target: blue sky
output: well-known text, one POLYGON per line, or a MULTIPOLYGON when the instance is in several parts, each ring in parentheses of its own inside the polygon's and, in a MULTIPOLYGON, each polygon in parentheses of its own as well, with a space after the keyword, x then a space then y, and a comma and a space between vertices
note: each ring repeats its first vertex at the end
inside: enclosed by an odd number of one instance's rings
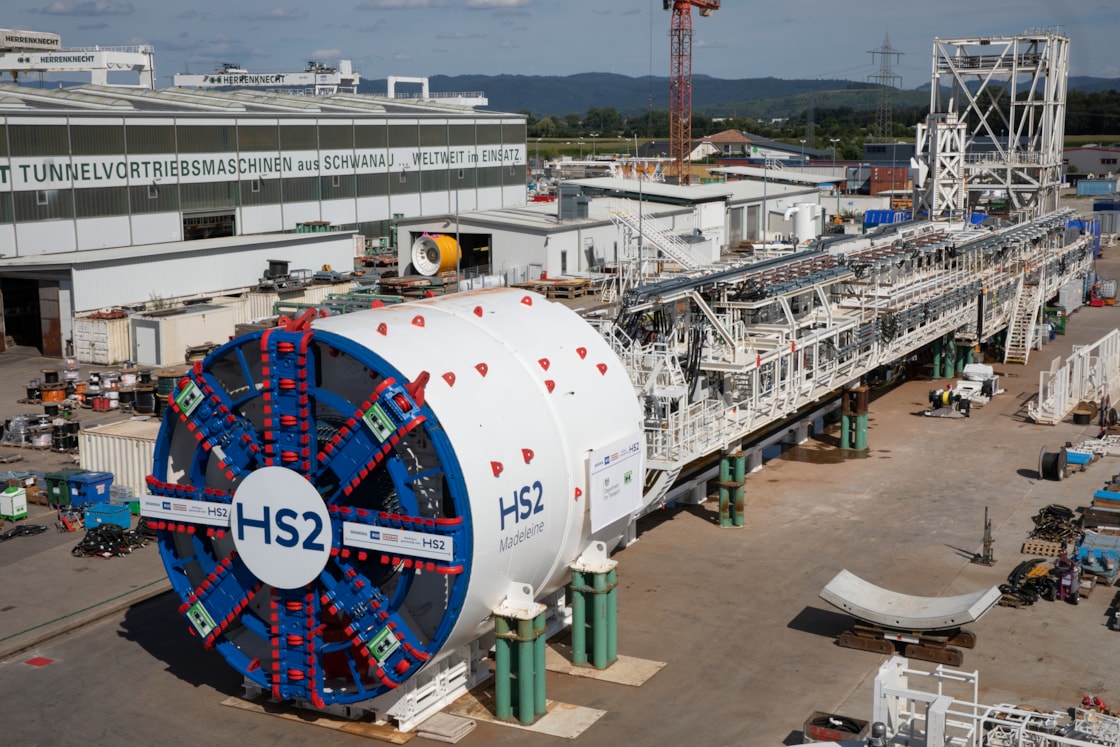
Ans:
MULTIPOLYGON (((561 75, 583 72, 612 72, 628 75, 668 75, 670 13, 662 9, 662 0, 321 0, 315 3, 268 0, 188 0, 179 3, 106 0, 12 0, 0 22, 4 27, 59 33, 64 46, 154 44, 159 86, 168 86, 174 72, 208 72, 225 61, 257 72, 301 71, 308 59, 334 64, 339 59, 350 59, 365 78, 471 73, 496 74, 561 75)), ((1120 56, 1115 52, 1120 33, 1120 4, 1115 0, 852 0, 723 0, 723 7, 706 19, 694 13, 694 72, 720 77, 837 78, 864 80, 878 70, 867 50, 879 47, 887 33, 894 48, 904 53, 894 68, 908 89, 929 81, 933 39, 1021 33, 1026 29, 1059 25, 1070 38, 1071 74, 1120 78, 1120 56)))

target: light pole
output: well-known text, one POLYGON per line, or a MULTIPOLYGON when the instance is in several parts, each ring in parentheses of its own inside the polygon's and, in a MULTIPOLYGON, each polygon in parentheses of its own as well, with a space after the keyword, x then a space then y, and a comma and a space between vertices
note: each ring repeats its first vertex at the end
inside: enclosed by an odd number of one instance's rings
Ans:
POLYGON ((584 140, 581 136, 579 139, 580 151, 580 159, 582 162, 584 154, 583 152, 584 140))
POLYGON ((592 133, 591 135, 593 143, 593 161, 596 156, 596 148, 598 133, 592 133))
POLYGON ((536 140, 536 145, 535 164, 538 169, 540 168, 539 155, 539 146, 542 138, 538 137, 536 140))
POLYGON ((801 149, 801 165, 804 166, 805 164, 805 147, 806 139, 800 139, 801 149))
MULTIPOLYGON (((832 168, 834 176, 838 176, 835 170, 836 166, 836 146, 839 141, 839 138, 830 138, 829 140, 832 150, 832 168)), ((837 224, 841 222, 840 215, 840 180, 837 179, 835 190, 837 199, 836 220, 837 224)))

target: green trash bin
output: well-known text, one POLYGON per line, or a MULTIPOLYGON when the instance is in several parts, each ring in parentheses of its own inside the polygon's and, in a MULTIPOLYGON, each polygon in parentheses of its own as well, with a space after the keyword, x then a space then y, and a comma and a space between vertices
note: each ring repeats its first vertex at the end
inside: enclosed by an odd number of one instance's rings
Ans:
POLYGON ((78 468, 67 468, 56 472, 47 473, 45 477, 47 501, 52 508, 69 507, 71 503, 71 492, 70 481, 74 476, 82 474, 86 471, 78 468))

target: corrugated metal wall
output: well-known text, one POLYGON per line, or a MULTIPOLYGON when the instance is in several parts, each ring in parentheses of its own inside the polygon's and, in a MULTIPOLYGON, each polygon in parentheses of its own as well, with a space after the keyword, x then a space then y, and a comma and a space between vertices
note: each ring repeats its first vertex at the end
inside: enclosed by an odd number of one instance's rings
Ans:
POLYGON ((126 486, 132 490, 134 495, 147 494, 146 476, 151 473, 156 439, 161 424, 157 419, 143 421, 126 421, 92 427, 79 433, 79 466, 86 470, 111 472, 114 476, 114 485, 126 486))

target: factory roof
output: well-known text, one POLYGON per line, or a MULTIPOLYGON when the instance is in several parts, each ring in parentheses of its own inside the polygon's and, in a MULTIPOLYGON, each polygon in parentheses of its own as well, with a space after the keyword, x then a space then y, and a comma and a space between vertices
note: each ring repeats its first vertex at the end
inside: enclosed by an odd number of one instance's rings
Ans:
POLYGON ((824 176, 807 172, 797 171, 786 169, 768 169, 746 166, 734 166, 730 167, 719 167, 710 169, 710 173, 753 179, 764 179, 776 182, 819 186, 819 185, 836 183, 839 179, 834 176, 824 176))
POLYGON ((62 269, 88 264, 132 260, 149 257, 154 261, 175 255, 209 252, 274 243, 295 243, 337 238, 341 235, 352 235, 353 231, 339 232, 330 232, 257 234, 140 245, 136 245, 45 254, 24 255, 16 257, 0 257, 0 269, 13 270, 33 268, 37 270, 62 269))
MULTIPOLYGON (((765 189, 762 184, 746 181, 733 181, 685 186, 655 182, 609 177, 568 180, 564 183, 577 183, 586 188, 617 196, 624 196, 633 199, 641 198, 648 202, 669 202, 679 204, 692 204, 716 201, 736 202, 746 200, 753 200, 763 196, 765 189)), ((811 189, 798 185, 775 183, 768 186, 769 194, 775 197, 793 193, 815 193, 816 189, 811 189)), ((711 169, 712 174, 723 170, 711 169)))
POLYGON ((504 116, 499 112, 486 112, 436 99, 430 100, 389 98, 375 95, 343 93, 317 96, 287 94, 253 89, 222 91, 183 88, 151 89, 117 86, 87 85, 48 89, 0 83, 0 112, 14 112, 81 109, 116 113, 139 112, 178 113, 186 111, 219 112, 234 114, 246 113, 347 114, 468 114, 472 116, 504 116))

